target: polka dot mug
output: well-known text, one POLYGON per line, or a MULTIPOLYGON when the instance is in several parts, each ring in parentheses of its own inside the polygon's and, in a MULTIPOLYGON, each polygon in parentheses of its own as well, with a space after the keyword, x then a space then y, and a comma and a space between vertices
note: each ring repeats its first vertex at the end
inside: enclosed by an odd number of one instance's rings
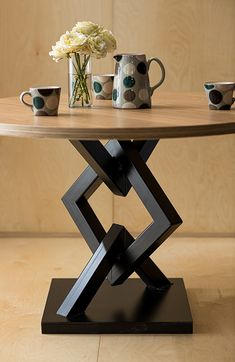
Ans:
POLYGON ((207 95, 208 101, 209 109, 214 110, 230 110, 233 103, 234 103, 235 99, 233 96, 233 92, 235 91, 235 82, 206 82, 204 85, 204 89, 207 95))
POLYGON ((114 78, 114 74, 101 74, 99 75, 93 75, 92 78, 92 88, 94 96, 95 99, 100 100, 112 100, 113 82, 114 78))
POLYGON ((61 89, 61 87, 55 86, 44 86, 40 87, 34 87, 29 89, 29 91, 25 91, 21 93, 20 97, 20 101, 27 106, 29 106, 32 110, 35 116, 56 116, 58 115, 58 111, 61 89), (24 95, 28 95, 32 97, 32 104, 28 103, 24 100, 24 95))
POLYGON ((135 108, 139 109, 144 108, 151 108, 151 97, 153 93, 163 82, 165 78, 165 69, 162 63, 158 58, 154 57, 147 60, 144 54, 136 55, 138 54, 118 54, 113 57, 117 61, 116 66, 113 89, 112 95, 113 105, 114 108, 135 108), (162 72, 160 81, 155 85, 151 87, 150 85, 148 71, 152 61, 157 62, 162 72))

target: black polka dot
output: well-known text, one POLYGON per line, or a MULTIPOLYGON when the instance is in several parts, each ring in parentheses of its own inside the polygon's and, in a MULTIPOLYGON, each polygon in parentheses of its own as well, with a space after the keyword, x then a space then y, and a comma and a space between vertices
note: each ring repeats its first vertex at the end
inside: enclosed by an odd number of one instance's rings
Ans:
POLYGON ((129 102, 133 101, 135 99, 136 95, 134 91, 130 89, 126 91, 125 91, 123 95, 125 100, 129 102))
POLYGON ((117 62, 120 62, 121 58, 122 60, 122 55, 117 55, 113 57, 115 58, 117 62))
POLYGON ((146 64, 144 62, 140 62, 137 66, 137 71, 141 74, 146 74, 147 70, 146 64))
POLYGON ((146 103, 141 104, 138 108, 140 109, 144 109, 149 108, 151 107, 146 103))
POLYGON ((219 108, 221 110, 230 110, 231 106, 232 105, 224 105, 219 108))
POLYGON ((61 88, 55 88, 55 93, 58 95, 60 95, 61 91, 61 88))
POLYGON ((222 101, 223 97, 221 93, 217 90, 212 90, 211 92, 210 90, 209 97, 210 101, 215 104, 218 104, 222 101))
POLYGON ((52 94, 53 90, 54 89, 38 89, 38 91, 41 95, 46 96, 48 96, 52 94))

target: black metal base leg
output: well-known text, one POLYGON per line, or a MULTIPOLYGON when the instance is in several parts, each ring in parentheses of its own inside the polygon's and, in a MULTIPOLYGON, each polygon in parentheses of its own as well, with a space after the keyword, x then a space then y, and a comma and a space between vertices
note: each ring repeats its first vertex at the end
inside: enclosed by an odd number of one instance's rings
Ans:
MULTIPOLYGON (((85 318, 87 308, 92 304, 92 300, 100 288, 106 276, 111 286, 119 286, 135 271, 146 285, 153 298, 158 298, 170 288, 173 283, 159 269, 149 257, 178 226, 183 222, 147 166, 146 162, 159 141, 152 140, 144 141, 123 141, 111 140, 105 145, 98 141, 70 141, 73 145, 85 159, 90 164, 67 192, 62 199, 70 214, 93 253, 93 256, 63 301, 61 305, 57 306, 57 315, 73 322, 79 317, 81 322, 85 318), (125 197, 133 187, 154 221, 135 239, 123 226, 113 224, 107 233, 92 209, 88 201, 90 196, 95 192, 103 181, 115 195, 125 197)), ((184 304, 187 310, 186 294, 184 290, 184 304)))

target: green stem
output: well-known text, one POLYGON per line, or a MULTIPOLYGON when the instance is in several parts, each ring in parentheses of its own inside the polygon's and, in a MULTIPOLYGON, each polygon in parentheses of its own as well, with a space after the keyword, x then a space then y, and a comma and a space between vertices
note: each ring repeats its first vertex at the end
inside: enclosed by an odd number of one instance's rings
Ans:
POLYGON ((87 85, 87 80, 88 76, 86 73, 86 68, 89 61, 90 57, 89 55, 85 55, 83 64, 81 64, 81 60, 80 55, 79 53, 74 53, 74 59, 73 66, 75 70, 75 77, 74 75, 75 81, 73 87, 72 95, 69 104, 71 108, 76 102, 77 101, 81 101, 82 107, 85 104, 89 105, 90 97, 89 91, 87 85))

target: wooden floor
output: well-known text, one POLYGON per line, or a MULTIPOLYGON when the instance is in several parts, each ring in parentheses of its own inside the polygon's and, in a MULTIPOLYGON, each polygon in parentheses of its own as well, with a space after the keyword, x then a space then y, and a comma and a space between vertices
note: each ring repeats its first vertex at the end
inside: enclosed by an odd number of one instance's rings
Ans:
POLYGON ((7 238, 0 241, 0 254, 1 258, 0 273, 0 361, 9 362, 37 361, 44 362, 62 361, 117 362, 142 361, 175 362, 180 361, 192 362, 235 362, 235 240, 231 238, 169 238, 155 254, 153 258, 168 277, 184 277, 194 321, 194 335, 41 335, 40 330, 40 321, 51 277, 76 277, 80 272, 90 256, 90 252, 82 239, 69 238, 7 238))

